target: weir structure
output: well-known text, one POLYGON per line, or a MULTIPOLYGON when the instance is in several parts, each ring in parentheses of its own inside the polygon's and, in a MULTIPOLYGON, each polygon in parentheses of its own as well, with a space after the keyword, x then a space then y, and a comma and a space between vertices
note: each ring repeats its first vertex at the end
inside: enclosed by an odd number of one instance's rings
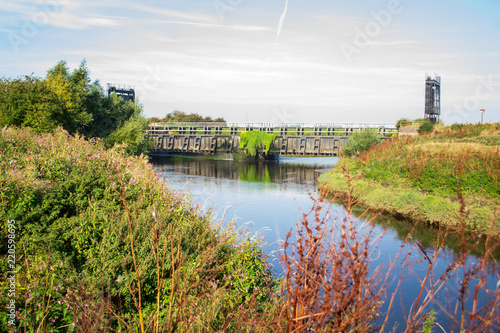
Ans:
MULTIPOLYGON (((283 124, 261 123, 230 124, 226 123, 151 123, 146 134, 149 138, 153 139, 154 147, 150 152, 150 156, 189 155, 204 155, 231 154, 240 152, 240 134, 244 132, 260 131, 276 135, 268 155, 275 156, 281 155, 318 156, 338 156, 343 143, 347 141, 349 136, 365 128, 373 128, 383 137, 389 137, 398 132, 394 124, 283 124)), ((262 155, 266 147, 259 147, 258 152, 262 155)))
POLYGON ((111 83, 107 83, 107 94, 108 96, 113 93, 115 93, 125 101, 135 101, 135 87, 133 86, 123 85, 111 83))

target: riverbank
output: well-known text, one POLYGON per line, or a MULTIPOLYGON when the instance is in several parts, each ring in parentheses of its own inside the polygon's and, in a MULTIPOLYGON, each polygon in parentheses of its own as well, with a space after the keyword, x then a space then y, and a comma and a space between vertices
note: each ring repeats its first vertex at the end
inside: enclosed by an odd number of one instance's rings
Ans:
MULTIPOLYGON (((71 332, 138 332, 224 330, 231 326, 249 329, 257 324, 251 318, 271 305, 268 301, 274 282, 270 266, 258 242, 251 241, 245 233, 234 231, 231 226, 223 227, 187 195, 169 188, 145 157, 127 156, 124 145, 106 149, 102 141, 70 136, 66 131, 57 128, 53 133, 37 134, 30 129, 3 128, 0 133, 0 263, 2 279, 0 283, 0 309, 10 308, 14 319, 9 324, 9 330, 38 327, 38 331, 71 332)), ((7 330, 1 323, 0 331, 7 330)))
POLYGON ((459 188, 464 199, 467 216, 466 223, 471 230, 486 233, 490 232, 491 222, 494 218, 492 233, 500 236, 500 220, 498 216, 494 217, 495 210, 500 206, 500 123, 479 125, 456 125, 438 128, 429 134, 413 137, 407 137, 390 140, 373 147, 356 158, 342 158, 333 171, 320 175, 319 186, 323 193, 332 196, 347 196, 347 177, 354 186, 352 193, 357 202, 365 207, 405 217, 413 220, 454 226, 459 224, 461 203, 458 197, 459 188))

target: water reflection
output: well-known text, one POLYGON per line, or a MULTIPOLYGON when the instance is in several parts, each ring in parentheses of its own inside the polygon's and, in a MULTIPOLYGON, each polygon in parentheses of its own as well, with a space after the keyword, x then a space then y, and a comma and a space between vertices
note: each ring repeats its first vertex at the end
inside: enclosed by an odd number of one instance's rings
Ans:
POLYGON ((245 182, 272 183, 278 184, 287 183, 291 183, 303 185, 315 183, 318 173, 333 167, 338 158, 314 158, 318 160, 313 164, 309 158, 294 158, 282 159, 278 161, 264 161, 246 162, 230 160, 217 160, 205 158, 175 157, 170 158, 155 159, 151 162, 161 171, 166 171, 183 174, 187 176, 197 176, 213 178, 221 178, 231 180, 240 180, 245 182))
MULTIPOLYGON (((265 249, 268 254, 274 255, 278 248, 279 243, 301 217, 301 209, 305 211, 311 207, 310 195, 318 197, 316 181, 319 169, 332 168, 338 160, 334 157, 320 158, 289 158, 276 161, 241 162, 230 160, 216 160, 205 158, 173 158, 152 161, 158 171, 169 183, 171 187, 187 192, 199 203, 207 209, 214 207, 218 211, 220 216, 225 215, 227 220, 236 219, 239 225, 246 225, 251 226, 251 232, 263 237, 267 245, 265 249)), ((281 272, 281 267, 277 264, 276 271, 281 272)))
MULTIPOLYGON (((247 163, 228 160, 223 161, 210 159, 172 157, 167 159, 152 161, 156 168, 172 187, 189 192, 194 199, 205 207, 214 207, 224 213, 230 219, 235 217, 237 225, 241 227, 250 226, 252 234, 262 236, 267 244, 264 249, 271 259, 277 274, 283 272, 277 259, 276 252, 286 233, 295 227, 297 221, 301 220, 303 211, 308 211, 312 204, 311 196, 318 197, 316 179, 319 170, 333 168, 338 158, 298 158, 282 159, 276 162, 257 162, 247 163)), ((378 254, 371 264, 372 268, 389 263, 399 251, 403 251, 402 256, 413 247, 409 244, 404 245, 401 241, 414 226, 405 222, 397 223, 392 219, 384 217, 378 221, 382 224, 376 227, 375 238, 382 233, 386 225, 391 229, 379 239, 377 250, 378 254)), ((401 286, 400 290, 405 310, 409 309, 419 290, 418 278, 423 278, 426 268, 426 262, 419 262, 413 266, 416 276, 411 275, 401 286)), ((413 230, 414 239, 421 236, 423 245, 432 243, 435 230, 427 228, 418 228, 413 230)), ((456 259, 451 251, 444 251, 440 257, 439 264, 435 269, 438 274, 456 259)), ((404 319, 402 307, 396 307, 390 320, 391 327, 397 322, 402 323, 404 319)), ((332 205, 332 216, 340 216, 335 222, 341 221, 346 211, 339 205, 332 205)), ((489 282, 494 286, 496 281, 493 276, 489 282)), ((386 291, 391 295, 394 285, 386 291)), ((438 316, 438 321, 443 322, 445 317, 438 316)), ((456 286, 448 286, 450 290, 457 290, 456 286)), ((429 307, 439 311, 439 307, 429 307)), ((469 260, 475 260, 472 256, 469 260)))

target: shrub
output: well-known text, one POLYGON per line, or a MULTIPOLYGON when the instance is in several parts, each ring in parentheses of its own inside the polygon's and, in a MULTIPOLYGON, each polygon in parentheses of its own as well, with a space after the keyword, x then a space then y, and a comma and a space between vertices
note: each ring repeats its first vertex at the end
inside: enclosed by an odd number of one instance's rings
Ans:
POLYGON ((408 124, 412 122, 411 121, 405 118, 401 118, 403 119, 398 120, 396 124, 397 131, 398 129, 399 131, 400 127, 408 125, 408 124))
POLYGON ((434 125, 428 121, 422 123, 419 128, 418 131, 420 134, 426 133, 429 133, 433 131, 434 125))
POLYGON ((112 132, 110 136, 105 139, 105 142, 108 147, 112 147, 115 143, 120 144, 126 144, 125 150, 128 155, 139 155, 143 154, 146 155, 152 146, 152 140, 145 137, 144 132, 148 127, 146 118, 139 114, 134 116, 128 120, 119 128, 116 131, 112 132))
POLYGON ((280 330, 286 332, 375 332, 374 322, 379 317, 387 279, 380 266, 371 273, 369 267, 373 252, 379 244, 373 239, 375 226, 354 219, 351 214, 352 203, 347 204, 348 215, 343 218, 332 219, 324 201, 312 198, 313 206, 309 212, 303 213, 303 218, 296 226, 296 240, 292 239, 292 233, 288 231, 280 253, 280 260, 286 272, 282 312, 287 320, 287 327, 280 330))
POLYGON ((369 150, 373 146, 380 143, 381 138, 379 134, 375 130, 371 129, 363 129, 362 131, 354 133, 348 140, 346 144, 341 147, 341 151, 342 155, 347 157, 356 156, 365 151, 369 150))
MULTIPOLYGON (((60 128, 52 134, 36 135, 32 130, 6 128, 0 132, 0 254, 1 271, 7 272, 7 243, 6 220, 16 220, 17 280, 19 284, 16 301, 18 329, 26 323, 27 327, 38 327, 43 331, 105 331, 186 331, 198 322, 197 327, 223 330, 239 319, 240 305, 254 304, 255 312, 266 298, 271 279, 268 265, 261 251, 249 241, 240 241, 241 237, 230 229, 221 229, 185 195, 168 189, 144 157, 127 157, 122 150, 106 149, 100 140, 90 142, 71 136, 60 128), (239 275, 230 281, 224 277, 233 266, 239 275)), ((0 284, 0 295, 6 295, 9 285, 5 278, 0 284)), ((9 299, 1 297, 0 309, 4 309, 9 299)))

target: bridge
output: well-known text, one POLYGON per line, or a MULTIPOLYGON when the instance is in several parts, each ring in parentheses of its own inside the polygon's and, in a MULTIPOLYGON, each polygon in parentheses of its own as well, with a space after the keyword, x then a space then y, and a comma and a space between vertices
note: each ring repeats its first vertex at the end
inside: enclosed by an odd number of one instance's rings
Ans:
MULTIPOLYGON (((261 131, 270 134, 276 134, 276 138, 271 146, 270 155, 330 156, 338 156, 341 144, 347 141, 350 135, 365 128, 374 128, 382 137, 389 137, 398 132, 393 124, 310 124, 298 123, 290 124, 254 123, 235 124, 227 123, 151 123, 146 135, 154 140, 154 147, 149 154, 153 156, 166 156, 175 154, 202 155, 231 154, 240 152, 240 133, 254 131, 261 131)), ((262 146, 260 153, 264 152, 262 146)))

